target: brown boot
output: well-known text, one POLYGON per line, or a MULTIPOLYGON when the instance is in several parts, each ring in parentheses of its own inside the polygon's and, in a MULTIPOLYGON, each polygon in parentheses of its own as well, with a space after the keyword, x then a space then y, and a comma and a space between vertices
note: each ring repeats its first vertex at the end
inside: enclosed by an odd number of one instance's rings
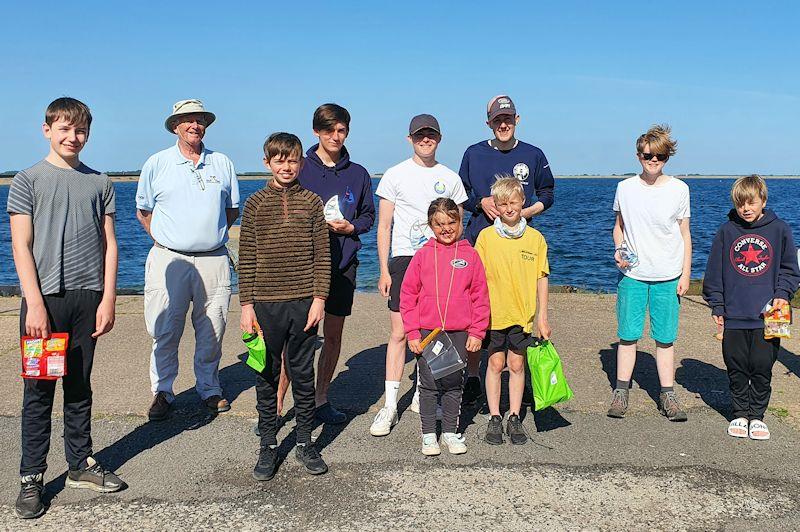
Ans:
POLYGON ((159 421, 167 418, 172 407, 171 403, 167 399, 167 394, 164 392, 159 392, 155 395, 148 412, 148 417, 150 421, 159 421))

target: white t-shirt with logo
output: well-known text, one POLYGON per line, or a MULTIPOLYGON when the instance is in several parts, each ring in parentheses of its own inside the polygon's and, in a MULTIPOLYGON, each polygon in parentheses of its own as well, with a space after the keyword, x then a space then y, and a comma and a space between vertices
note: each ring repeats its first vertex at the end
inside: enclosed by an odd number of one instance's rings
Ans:
POLYGON ((625 179, 618 184, 613 206, 614 211, 621 213, 624 225, 624 238, 629 248, 637 254, 640 264, 623 274, 635 279, 645 281, 661 281, 675 279, 681 275, 683 267, 684 242, 680 232, 679 221, 690 216, 690 196, 688 186, 679 179, 669 176, 667 181, 657 186, 648 186, 639 175, 625 179))
POLYGON ((413 256, 417 250, 421 248, 433 234, 427 223, 427 212, 431 202, 440 197, 451 198, 459 206, 468 199, 459 175, 442 164, 437 164, 431 168, 419 165, 412 159, 408 159, 388 169, 381 178, 375 195, 394 203, 393 227, 391 243, 392 257, 413 256))

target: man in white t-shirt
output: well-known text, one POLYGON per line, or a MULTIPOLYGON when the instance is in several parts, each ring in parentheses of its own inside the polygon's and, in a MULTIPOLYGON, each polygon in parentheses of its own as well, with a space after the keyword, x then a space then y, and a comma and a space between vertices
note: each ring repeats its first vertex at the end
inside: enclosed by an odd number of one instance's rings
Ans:
POLYGON ((404 275, 412 256, 433 236, 427 224, 427 210, 433 200, 442 197, 450 198, 460 205, 468 199, 459 175, 436 161, 435 153, 442 136, 438 121, 431 115, 423 114, 414 117, 410 122, 408 139, 414 150, 414 156, 387 170, 380 181, 376 193, 380 197, 377 242, 380 269, 379 290, 384 297, 388 297, 391 321, 391 332, 387 347, 384 407, 378 413, 370 429, 370 433, 375 436, 387 436, 398 420, 397 411, 397 398, 405 360, 406 338, 399 310, 400 290, 404 275), (388 255, 391 241, 391 260, 388 255))
POLYGON ((614 258, 623 275, 618 283, 617 310, 619 344, 617 352, 617 381, 608 413, 609 417, 623 418, 627 409, 630 383, 636 359, 637 342, 642 336, 646 314, 649 308, 651 337, 656 341, 656 360, 661 390, 659 401, 660 411, 671 421, 686 421, 687 415, 680 406, 674 391, 674 342, 677 338, 680 298, 688 290, 691 273, 690 197, 688 185, 662 172, 666 162, 676 151, 676 142, 670 138, 670 128, 665 126, 655 126, 637 139, 637 156, 642 168, 642 173, 618 183, 613 209, 617 213, 613 236, 615 247, 614 258))

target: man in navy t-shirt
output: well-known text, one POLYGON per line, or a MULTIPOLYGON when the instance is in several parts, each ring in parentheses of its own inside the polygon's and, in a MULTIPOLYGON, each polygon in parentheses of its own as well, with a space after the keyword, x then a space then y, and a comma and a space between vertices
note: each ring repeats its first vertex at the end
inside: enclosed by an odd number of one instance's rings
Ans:
MULTIPOLYGON (((515 138, 515 130, 520 118, 511 99, 506 95, 499 95, 490 100, 487 107, 487 124, 494 133, 494 138, 476 143, 465 151, 459 172, 468 196, 463 208, 472 213, 464 235, 473 246, 480 231, 494 223, 499 214, 491 194, 491 186, 499 176, 512 176, 517 178, 523 186, 526 202, 521 215, 529 221, 550 207, 553 202, 554 179, 545 155, 538 147, 522 142, 515 138)), ((468 404, 476 401, 481 394, 481 389, 478 375, 480 357, 470 355, 468 363, 469 375, 464 388, 463 401, 468 404)))
POLYGON ((520 118, 517 114, 512 100, 506 94, 491 98, 487 110, 487 125, 493 130, 494 138, 476 143, 468 148, 463 157, 459 173, 469 198, 463 207, 471 213, 465 236, 473 246, 480 231, 493 223, 498 214, 490 190, 498 175, 513 176, 520 180, 526 195, 526 205, 522 212, 523 217, 530 220, 550 207, 553 202, 554 179, 545 155, 539 148, 515 138, 515 130, 520 118))

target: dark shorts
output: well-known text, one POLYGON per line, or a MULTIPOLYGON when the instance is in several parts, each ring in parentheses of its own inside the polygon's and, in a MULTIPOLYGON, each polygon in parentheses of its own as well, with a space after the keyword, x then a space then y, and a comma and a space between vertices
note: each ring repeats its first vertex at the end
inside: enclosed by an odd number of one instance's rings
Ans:
POLYGON ((531 342, 531 335, 525 333, 522 327, 517 325, 501 330, 488 330, 482 346, 487 349, 489 356, 495 353, 510 350, 518 354, 524 355, 531 342))
POLYGON ((326 313, 336 316, 344 317, 351 315, 356 283, 357 268, 359 264, 357 260, 353 260, 344 270, 332 269, 329 295, 326 301, 325 308, 326 313))
POLYGON ((404 276, 410 263, 412 256, 401 256, 399 257, 394 257, 389 260, 388 267, 391 280, 390 294, 388 303, 388 307, 391 311, 400 312, 400 292, 404 276))

